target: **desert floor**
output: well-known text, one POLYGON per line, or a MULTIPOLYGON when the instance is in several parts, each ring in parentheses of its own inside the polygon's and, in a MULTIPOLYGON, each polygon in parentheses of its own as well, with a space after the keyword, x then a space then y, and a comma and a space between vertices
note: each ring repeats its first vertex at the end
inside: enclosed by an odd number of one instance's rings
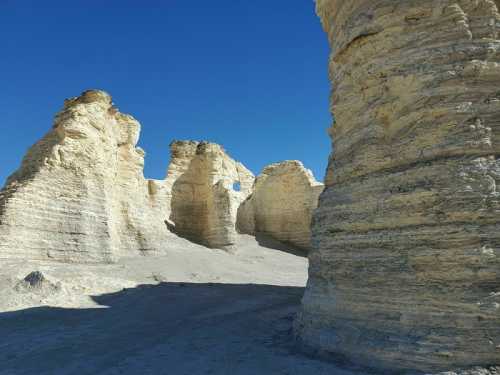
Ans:
POLYGON ((303 256, 275 249, 277 244, 259 243, 251 237, 241 236, 236 254, 206 248, 178 239, 163 256, 126 258, 113 265, 81 265, 10 261, 0 261, 0 374, 142 374, 194 375, 203 374, 225 375, 306 374, 350 375, 355 373, 331 363, 318 361, 296 352, 292 333, 292 322, 299 308, 307 277, 307 259, 303 256), (33 271, 41 271, 47 279, 42 285, 31 287, 22 279, 33 271))

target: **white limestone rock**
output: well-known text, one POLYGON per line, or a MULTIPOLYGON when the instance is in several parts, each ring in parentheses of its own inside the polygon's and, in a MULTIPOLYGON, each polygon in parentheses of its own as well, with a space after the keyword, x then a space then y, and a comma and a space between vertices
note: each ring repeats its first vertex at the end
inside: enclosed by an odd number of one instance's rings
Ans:
POLYGON ((405 370, 433 373, 455 369, 500 364, 500 197, 497 186, 500 180, 500 94, 500 18, 497 6, 493 0, 421 0, 415 1, 373 0, 317 0, 317 8, 331 45, 330 72, 332 83, 332 111, 336 120, 331 130, 335 147, 328 169, 325 188, 313 221, 313 250, 310 254, 310 276, 301 315, 296 324, 298 336, 306 346, 323 353, 332 353, 362 365, 381 368, 384 373, 405 370))
POLYGON ((84 92, 80 97, 66 100, 62 111, 56 115, 53 127, 46 135, 28 151, 19 170, 10 176, 5 187, 0 194, 0 258, 17 258, 71 262, 110 262, 118 256, 159 252, 171 235, 164 221, 168 218, 166 197, 151 194, 150 183, 143 177, 144 151, 137 147, 141 125, 132 117, 121 113, 112 105, 111 97, 103 91, 92 90, 84 92))
POLYGON ((172 158, 166 182, 171 188, 171 221, 175 227, 175 232, 183 237, 212 248, 232 249, 236 239, 236 221, 238 208, 250 193, 254 180, 253 174, 240 163, 235 161, 229 157, 220 145, 205 142, 182 141, 172 143, 171 148, 172 158), (235 189, 236 185, 240 185, 240 189, 235 189))
POLYGON ((238 219, 237 226, 240 232, 257 236, 263 235, 304 250, 309 250, 311 246, 311 220, 314 211, 317 207, 319 197, 324 188, 324 184, 317 182, 311 171, 305 168, 300 161, 285 161, 267 166, 256 180, 251 195, 241 206, 238 212, 238 219))

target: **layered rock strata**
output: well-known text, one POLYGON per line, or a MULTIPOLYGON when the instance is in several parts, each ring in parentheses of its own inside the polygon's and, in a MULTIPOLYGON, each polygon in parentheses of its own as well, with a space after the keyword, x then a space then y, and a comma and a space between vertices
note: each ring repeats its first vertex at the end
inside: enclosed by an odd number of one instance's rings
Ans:
POLYGON ((103 92, 94 90, 83 93, 80 97, 67 100, 62 111, 57 115, 52 129, 28 151, 19 170, 9 177, 6 186, 0 194, 0 258, 18 258, 72 262, 109 262, 118 256, 159 251, 171 235, 166 226, 166 196, 152 190, 143 176, 144 152, 136 146, 139 138, 140 124, 131 116, 120 113, 112 104, 111 96, 103 92))
POLYGON ((171 146, 172 158, 167 179, 167 185, 171 185, 171 221, 175 227, 175 232, 183 237, 212 248, 231 249, 236 240, 236 222, 238 206, 248 197, 254 181, 254 175, 240 163, 235 161, 228 156, 221 146, 214 143, 185 141, 186 142, 174 142, 171 146))
POLYGON ((311 171, 305 168, 300 161, 285 161, 280 163, 273 164, 265 168, 261 174, 256 180, 251 196, 239 208, 237 226, 240 232, 257 236, 262 235, 273 238, 281 242, 286 243, 303 250, 309 250, 311 246, 311 221, 313 213, 318 204, 319 196, 323 190, 324 185, 316 181, 311 171))
POLYGON ((383 369, 406 369, 432 372, 500 363, 500 197, 497 186, 500 180, 500 97, 498 87, 500 79, 499 13, 495 2, 488 0, 421 0, 417 1, 317 0, 317 9, 331 44, 330 73, 333 86, 332 108, 336 121, 331 130, 336 148, 329 165, 325 191, 321 196, 313 227, 314 250, 310 255, 310 279, 303 302, 303 311, 297 323, 297 332, 306 346, 337 355, 358 363, 383 369))

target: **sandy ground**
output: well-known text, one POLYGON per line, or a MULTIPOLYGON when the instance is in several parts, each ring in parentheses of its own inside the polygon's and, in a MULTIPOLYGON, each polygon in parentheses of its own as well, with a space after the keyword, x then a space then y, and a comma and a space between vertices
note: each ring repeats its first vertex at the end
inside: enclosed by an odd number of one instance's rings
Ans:
POLYGON ((0 270, 0 375, 36 374, 124 374, 209 375, 306 374, 353 375, 350 371, 340 369, 333 364, 308 358, 295 351, 291 329, 294 317, 299 307, 307 277, 307 258, 286 252, 261 246, 251 237, 241 236, 236 254, 207 249, 180 239, 164 256, 123 259, 112 265, 75 265, 29 262, 1 262, 0 270), (32 288, 21 280, 33 271, 41 271, 47 279, 42 285, 32 288))

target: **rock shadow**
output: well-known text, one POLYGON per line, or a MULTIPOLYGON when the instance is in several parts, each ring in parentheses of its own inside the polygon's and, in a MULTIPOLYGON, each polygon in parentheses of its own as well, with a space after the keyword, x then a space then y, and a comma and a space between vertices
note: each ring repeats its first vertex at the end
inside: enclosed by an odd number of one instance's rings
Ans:
MULTIPOLYGON (((294 343, 292 332, 293 319, 299 308, 304 289, 300 287, 288 287, 260 285, 162 283, 157 285, 143 285, 115 293, 92 297, 100 308, 74 309, 43 307, 0 314, 0 375, 37 374, 197 374, 302 374, 314 368, 315 374, 332 374, 333 365, 293 355, 294 343)), ((351 374, 337 369, 333 374, 351 374)))
POLYGON ((256 233, 255 237, 259 245, 266 248, 277 250, 289 253, 298 256, 304 257, 308 257, 308 252, 305 250, 290 244, 284 243, 277 240, 273 238, 268 235, 261 233, 256 233))

